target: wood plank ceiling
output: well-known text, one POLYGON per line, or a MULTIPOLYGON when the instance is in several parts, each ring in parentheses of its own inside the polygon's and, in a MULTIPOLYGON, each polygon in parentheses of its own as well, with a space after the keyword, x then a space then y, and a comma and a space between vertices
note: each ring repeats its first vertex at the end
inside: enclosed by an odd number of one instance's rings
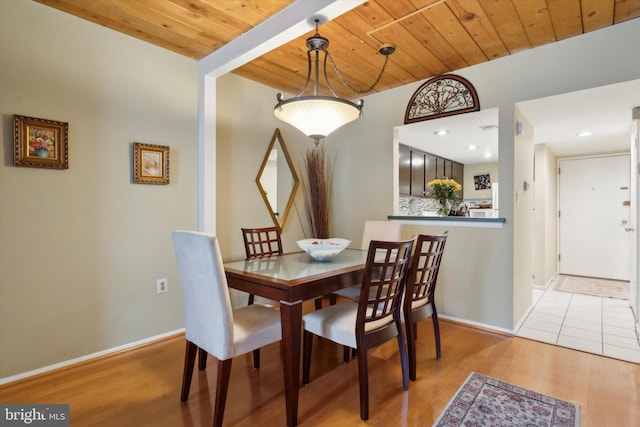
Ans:
MULTIPOLYGON (((396 49, 375 91, 380 91, 407 84, 565 39, 640 17, 640 0, 369 0, 351 11, 320 26, 320 34, 330 40, 329 51, 342 75, 349 84, 362 90, 372 84, 385 60, 378 50, 382 44, 393 44, 396 49)), ((289 5, 293 0, 36 0, 35 1, 192 58, 201 59, 289 5)), ((297 95, 304 85, 307 69, 305 40, 313 31, 290 42, 236 69, 234 73, 269 86, 277 90, 297 95)), ((340 96, 351 99, 359 96, 344 87, 328 65, 331 84, 340 96)))

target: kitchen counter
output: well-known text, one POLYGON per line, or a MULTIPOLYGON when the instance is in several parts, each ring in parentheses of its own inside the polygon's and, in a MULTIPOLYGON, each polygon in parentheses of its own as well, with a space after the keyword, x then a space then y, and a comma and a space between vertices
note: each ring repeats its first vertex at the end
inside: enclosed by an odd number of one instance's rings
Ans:
POLYGON ((435 226, 458 227, 494 228, 502 228, 506 221, 505 218, 492 218, 474 217, 452 216, 440 217, 442 216, 426 216, 390 215, 387 220, 394 222, 398 222, 415 225, 428 225, 435 226))

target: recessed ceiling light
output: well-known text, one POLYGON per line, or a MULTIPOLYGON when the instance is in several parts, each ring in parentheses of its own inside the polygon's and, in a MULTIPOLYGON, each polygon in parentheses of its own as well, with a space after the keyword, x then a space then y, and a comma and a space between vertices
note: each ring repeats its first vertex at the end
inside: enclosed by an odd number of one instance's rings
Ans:
POLYGON ((484 156, 484 158, 491 158, 492 156, 492 154, 490 153, 485 153, 484 156))
POLYGON ((475 145, 470 145, 466 147, 467 149, 472 151, 477 149, 478 147, 475 145))
POLYGON ((588 131, 583 131, 576 134, 580 137, 584 137, 591 136, 592 134, 592 132, 588 131))
POLYGON ((450 132, 449 131, 445 129, 442 129, 435 132, 434 133, 435 135, 444 136, 442 135, 446 135, 450 132))

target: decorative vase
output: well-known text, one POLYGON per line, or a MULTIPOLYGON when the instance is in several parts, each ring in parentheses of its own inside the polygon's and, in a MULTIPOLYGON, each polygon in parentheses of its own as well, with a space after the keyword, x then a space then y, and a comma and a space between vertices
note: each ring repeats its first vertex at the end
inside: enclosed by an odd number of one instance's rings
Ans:
POLYGON ((40 148, 35 151, 36 156, 45 158, 48 157, 49 157, 49 150, 48 150, 45 148, 40 148))
POLYGON ((438 211, 439 216, 448 216, 451 210, 452 206, 449 200, 445 199, 444 200, 440 200, 440 208, 438 211))

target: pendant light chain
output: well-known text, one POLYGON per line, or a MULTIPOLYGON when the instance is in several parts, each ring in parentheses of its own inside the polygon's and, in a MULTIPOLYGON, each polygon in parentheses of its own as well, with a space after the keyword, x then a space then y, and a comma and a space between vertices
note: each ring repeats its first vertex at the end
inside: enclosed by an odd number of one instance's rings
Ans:
POLYGON ((372 91, 379 82, 386 68, 388 62, 389 56, 388 54, 385 54, 385 61, 381 70, 379 74, 373 84, 366 89, 362 90, 355 88, 348 83, 344 78, 338 68, 329 52, 325 51, 326 54, 333 68, 343 85, 349 89, 353 92, 357 94, 364 94, 372 91))

